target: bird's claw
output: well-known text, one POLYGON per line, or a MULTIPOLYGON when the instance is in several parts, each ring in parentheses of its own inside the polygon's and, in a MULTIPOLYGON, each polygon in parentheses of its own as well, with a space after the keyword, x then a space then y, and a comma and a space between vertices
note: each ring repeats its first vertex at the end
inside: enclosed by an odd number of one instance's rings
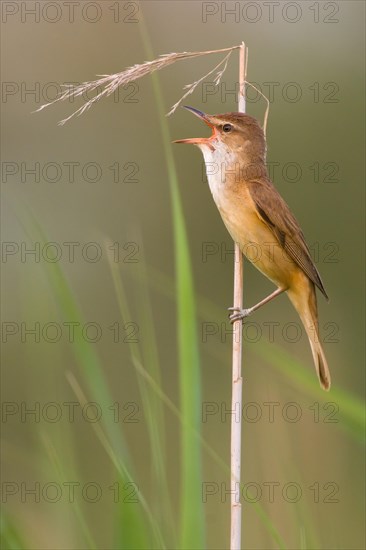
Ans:
POLYGON ((228 310, 233 312, 229 314, 229 319, 232 324, 237 320, 241 320, 247 317, 251 314, 252 310, 250 308, 248 309, 244 309, 237 307, 232 307, 228 308, 228 310))

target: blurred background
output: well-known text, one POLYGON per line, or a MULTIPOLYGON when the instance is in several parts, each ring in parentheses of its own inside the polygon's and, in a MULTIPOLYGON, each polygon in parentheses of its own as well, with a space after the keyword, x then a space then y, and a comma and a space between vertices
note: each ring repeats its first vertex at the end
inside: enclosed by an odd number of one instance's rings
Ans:
MULTIPOLYGON (((167 119, 164 115, 182 95, 184 86, 202 77, 222 59, 223 53, 180 62, 158 73, 158 78, 144 77, 61 127, 56 124, 83 103, 63 101, 35 115, 34 111, 57 96, 61 84, 88 81, 170 52, 213 50, 245 42, 249 48, 248 79, 271 100, 267 134, 269 167, 273 181, 299 220, 330 298, 329 304, 319 295, 320 328, 334 384, 329 395, 319 390, 308 341, 288 298, 280 297, 247 320, 244 327, 242 479, 243 549, 364 549, 364 324, 364 79, 364 4, 360 2, 129 2, 2 2, 2 391, 2 538, 3 548, 62 549, 101 548, 228 548, 230 520, 230 477, 231 337, 226 308, 232 305, 233 244, 215 207, 206 181, 201 153, 197 148, 169 145, 171 139, 208 135, 201 123, 183 108, 167 119)), ((214 88, 211 76, 184 102, 211 114, 237 110, 238 53, 234 51, 220 85, 214 88)), ((271 291, 273 286, 246 261, 244 269, 244 305, 251 306, 271 291)), ((250 88, 246 112, 263 120, 266 103, 250 88)))

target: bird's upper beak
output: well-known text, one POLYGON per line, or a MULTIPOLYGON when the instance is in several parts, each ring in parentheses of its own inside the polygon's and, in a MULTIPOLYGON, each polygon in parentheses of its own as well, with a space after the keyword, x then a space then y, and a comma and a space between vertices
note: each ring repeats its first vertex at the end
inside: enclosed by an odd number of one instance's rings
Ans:
POLYGON ((184 143, 200 145, 201 144, 209 144, 210 140, 216 137, 217 132, 216 128, 210 119, 211 117, 199 110, 189 106, 184 106, 184 108, 190 111, 206 123, 212 130, 212 135, 207 138, 191 138, 175 140, 174 139, 173 143, 184 143))

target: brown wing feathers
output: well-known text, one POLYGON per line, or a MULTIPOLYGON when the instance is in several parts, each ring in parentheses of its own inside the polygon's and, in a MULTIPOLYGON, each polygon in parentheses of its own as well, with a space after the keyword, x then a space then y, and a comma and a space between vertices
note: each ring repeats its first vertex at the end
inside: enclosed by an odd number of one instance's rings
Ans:
POLYGON ((262 179, 247 182, 250 194, 256 206, 259 215, 262 219, 272 231, 280 245, 314 283, 328 300, 328 297, 319 274, 313 262, 303 234, 299 225, 286 203, 282 198, 274 186, 269 180, 262 179))

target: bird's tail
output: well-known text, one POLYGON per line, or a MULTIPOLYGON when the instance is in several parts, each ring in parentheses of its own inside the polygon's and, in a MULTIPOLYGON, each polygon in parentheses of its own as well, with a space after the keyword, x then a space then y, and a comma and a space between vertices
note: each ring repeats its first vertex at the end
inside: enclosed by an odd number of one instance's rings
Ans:
POLYGON ((299 315, 301 319, 309 339, 315 367, 319 380, 321 386, 324 390, 329 391, 331 384, 331 377, 327 362, 319 337, 317 306, 315 288, 312 282, 309 281, 310 286, 308 292, 301 292, 301 294, 292 290, 288 290, 288 295, 299 315))

